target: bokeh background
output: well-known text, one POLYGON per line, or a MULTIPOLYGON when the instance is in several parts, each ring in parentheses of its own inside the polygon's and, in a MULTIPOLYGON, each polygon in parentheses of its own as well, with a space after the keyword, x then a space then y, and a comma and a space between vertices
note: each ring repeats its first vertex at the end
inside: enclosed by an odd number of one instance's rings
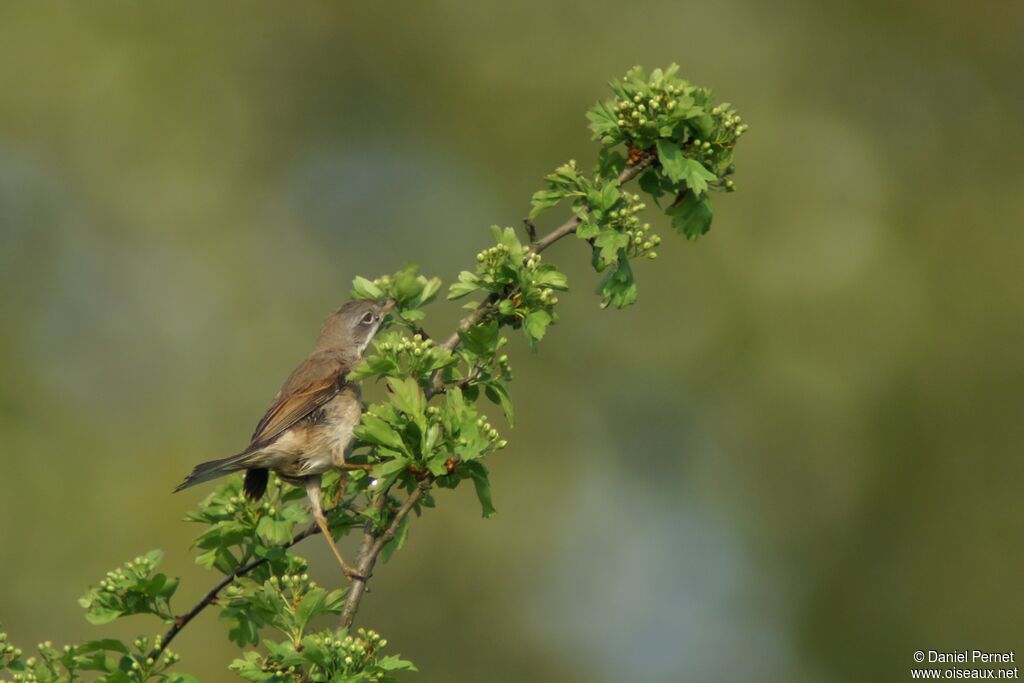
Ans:
MULTIPOLYGON (((571 277, 560 321, 535 355, 513 341, 519 418, 510 447, 491 461, 498 518, 482 521, 471 489, 441 493, 439 508, 414 525, 406 550, 379 573, 361 616, 421 667, 423 681, 844 682, 908 680, 914 649, 1022 649, 1024 418, 1024 202, 1023 4, 913 2, 589 2, 275 3, 4 3, 0 10, 0 620, 22 646, 156 630, 145 618, 102 631, 85 623, 75 601, 103 572, 152 547, 167 549, 166 570, 183 577, 181 607, 212 582, 187 549, 196 530, 181 517, 207 490, 168 495, 192 463, 237 451, 288 370, 307 352, 322 317, 346 296, 352 276, 390 273, 411 260, 449 282, 487 242, 488 224, 517 224, 543 174, 568 158, 594 159, 583 113, 631 65, 681 64, 684 75, 735 104, 751 127, 738 152, 737 194, 719 196, 712 234, 694 244, 672 236, 663 219, 661 259, 640 266, 641 302, 625 312, 599 311, 585 251, 567 242, 550 253, 571 277)), ((228 680, 233 650, 212 611, 181 635, 182 668, 208 681, 228 680)), ((320 542, 305 546, 319 579, 335 581, 333 562, 320 542)), ((449 331, 459 307, 440 303, 428 322, 435 334, 449 331)))

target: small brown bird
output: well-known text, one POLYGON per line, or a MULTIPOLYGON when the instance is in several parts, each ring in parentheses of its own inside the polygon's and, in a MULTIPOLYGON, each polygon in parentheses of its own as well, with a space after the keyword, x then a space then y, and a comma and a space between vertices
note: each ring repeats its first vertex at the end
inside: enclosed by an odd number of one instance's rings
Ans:
POLYGON ((197 465, 175 492, 230 473, 246 470, 244 489, 246 496, 253 500, 259 499, 266 490, 270 470, 274 470, 283 480, 306 489, 315 521, 325 536, 342 569, 349 578, 357 576, 355 570, 346 563, 334 542, 321 506, 321 475, 331 468, 343 466, 350 449, 354 428, 360 423, 362 408, 359 384, 346 381, 346 377, 360 360, 393 302, 353 301, 342 306, 326 319, 312 352, 289 376, 255 430, 248 447, 239 454, 197 465))

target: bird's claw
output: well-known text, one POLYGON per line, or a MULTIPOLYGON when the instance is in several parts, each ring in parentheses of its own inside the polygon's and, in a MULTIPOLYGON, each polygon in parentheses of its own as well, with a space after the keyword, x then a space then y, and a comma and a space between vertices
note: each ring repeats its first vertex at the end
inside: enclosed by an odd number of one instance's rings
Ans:
POLYGON ((358 580, 364 582, 368 580, 369 576, 365 576, 352 567, 346 565, 342 567, 345 575, 350 581, 358 580))

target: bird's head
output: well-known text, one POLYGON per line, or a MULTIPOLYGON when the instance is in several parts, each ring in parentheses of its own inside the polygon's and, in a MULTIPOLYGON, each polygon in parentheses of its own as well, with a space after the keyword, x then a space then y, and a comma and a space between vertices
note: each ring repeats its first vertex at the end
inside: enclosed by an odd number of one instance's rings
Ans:
POLYGON ((358 300, 348 302, 332 313, 323 324, 316 346, 317 350, 335 350, 340 351, 353 360, 361 358, 374 335, 380 327, 385 316, 395 303, 391 301, 383 302, 369 300, 358 300))

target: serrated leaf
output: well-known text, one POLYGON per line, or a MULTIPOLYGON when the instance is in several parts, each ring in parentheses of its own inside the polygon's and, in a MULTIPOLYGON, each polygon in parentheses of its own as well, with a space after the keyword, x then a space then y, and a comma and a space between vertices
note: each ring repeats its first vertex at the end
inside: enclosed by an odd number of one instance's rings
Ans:
POLYGON ((609 271, 598 287, 598 292, 604 297, 604 301, 620 309, 632 304, 637 300, 637 289, 629 262, 624 254, 620 254, 617 267, 609 271))
POLYGON ((459 276, 459 280, 451 285, 447 296, 448 300, 454 300, 467 295, 480 288, 480 282, 478 276, 474 273, 467 271, 462 271, 459 276))
POLYGON ((659 160, 667 176, 675 182, 683 181, 684 173, 683 163, 685 158, 679 145, 671 140, 663 139, 659 139, 656 144, 659 160))
POLYGON ((534 274, 534 281, 536 285, 564 291, 568 289, 567 276, 551 264, 543 264, 537 268, 534 274))
POLYGON ((602 262, 606 265, 614 264, 619 258, 619 254, 629 245, 629 236, 622 232, 612 229, 608 229, 603 231, 595 238, 594 245, 599 251, 602 262))
POLYGON ((689 239, 693 241, 709 231, 713 216, 711 199, 706 195, 698 197, 688 192, 678 203, 666 210, 666 214, 671 217, 673 227, 689 239))
POLYGON ((364 413, 361 424, 355 428, 355 433, 358 438, 369 443, 384 446, 400 451, 406 451, 406 446, 404 441, 391 425, 375 415, 368 413, 364 413))
POLYGON ((684 160, 683 169, 683 178, 686 184, 694 194, 699 195, 707 191, 708 182, 716 180, 716 176, 705 168, 702 163, 693 158, 688 158, 684 160))
POLYGON ((399 379, 395 378, 388 378, 386 382, 392 393, 391 401, 397 408, 410 417, 417 417, 422 415, 425 407, 425 398, 419 385, 414 378, 399 379))
POLYGON ((565 195, 561 190, 552 189, 541 190, 534 193, 531 199, 531 203, 532 207, 529 215, 530 219, 534 219, 546 210, 555 206, 563 199, 565 195))
POLYGON ((491 323, 474 325, 465 330, 460 330, 459 335, 464 348, 479 357, 485 357, 493 353, 496 347, 499 329, 496 321, 491 323))
POLYGON ((543 337, 547 328, 552 323, 552 317, 546 310, 536 310, 527 315, 524 326, 529 337, 534 341, 540 341, 543 337))

